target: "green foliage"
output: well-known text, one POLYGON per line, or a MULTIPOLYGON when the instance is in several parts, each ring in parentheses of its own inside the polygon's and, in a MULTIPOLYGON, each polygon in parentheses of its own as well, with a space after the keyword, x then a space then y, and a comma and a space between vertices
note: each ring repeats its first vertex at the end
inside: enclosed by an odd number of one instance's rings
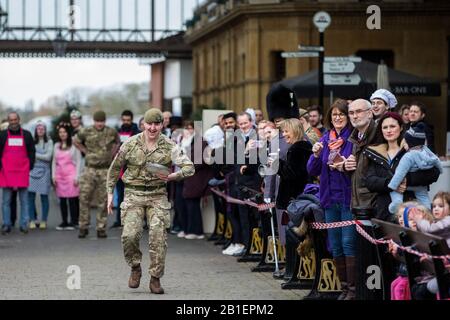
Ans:
POLYGON ((53 118, 52 123, 51 137, 53 141, 57 141, 57 132, 56 128, 59 124, 64 123, 70 125, 70 114, 73 110, 77 110, 80 111, 80 104, 70 104, 67 100, 66 102, 66 106, 64 110, 60 115, 53 118))

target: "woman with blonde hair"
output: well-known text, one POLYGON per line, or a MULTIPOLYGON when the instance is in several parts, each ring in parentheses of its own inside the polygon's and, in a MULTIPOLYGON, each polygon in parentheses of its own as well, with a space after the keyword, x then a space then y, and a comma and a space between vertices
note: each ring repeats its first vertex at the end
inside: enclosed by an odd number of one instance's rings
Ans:
POLYGON ((311 148, 311 144, 305 140, 304 132, 301 124, 299 120, 294 118, 283 120, 280 127, 284 138, 289 147, 287 154, 286 160, 279 160, 278 174, 280 177, 280 182, 277 199, 276 200, 276 207, 280 209, 286 209, 290 200, 295 198, 302 193, 309 180, 308 172, 306 168, 309 157, 312 153, 311 148))

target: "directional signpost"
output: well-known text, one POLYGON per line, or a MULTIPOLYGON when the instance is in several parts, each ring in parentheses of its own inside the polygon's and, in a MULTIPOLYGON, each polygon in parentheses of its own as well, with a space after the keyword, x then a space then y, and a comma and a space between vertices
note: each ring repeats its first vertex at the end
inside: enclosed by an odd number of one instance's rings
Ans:
POLYGON ((319 57, 319 52, 309 51, 298 51, 296 52, 284 52, 280 55, 284 58, 293 58, 310 57, 319 57))
POLYGON ((329 56, 331 57, 325 57, 324 61, 327 62, 361 62, 362 60, 362 58, 361 57, 353 56, 343 56, 333 57, 329 56))
MULTIPOLYGON (((324 61, 324 84, 328 86, 356 86, 360 84, 361 78, 359 74, 353 74, 356 68, 356 64, 361 62, 363 60, 359 57, 349 56, 351 57, 325 57, 324 61)), ((334 91, 330 90, 330 105, 332 104, 333 96, 333 92, 334 91)))
POLYGON ((324 62, 324 73, 351 73, 355 70, 355 66, 356 67, 354 62, 324 62))
POLYGON ((324 47, 322 46, 306 46, 300 45, 298 46, 299 50, 304 51, 316 51, 321 52, 319 51, 324 51, 324 47))
POLYGON ((324 84, 327 85, 357 85, 361 82, 361 78, 358 74, 342 75, 341 74, 337 75, 329 74, 325 74, 324 77, 324 84))

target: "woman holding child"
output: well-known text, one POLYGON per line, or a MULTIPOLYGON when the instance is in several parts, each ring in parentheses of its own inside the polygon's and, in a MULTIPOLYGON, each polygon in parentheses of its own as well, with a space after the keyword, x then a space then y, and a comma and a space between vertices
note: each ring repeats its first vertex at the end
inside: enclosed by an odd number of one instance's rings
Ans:
POLYGON ((427 170, 421 170, 414 172, 409 172, 404 180, 396 190, 391 190, 388 186, 401 159, 407 152, 403 146, 402 142, 403 138, 403 122, 401 116, 393 112, 388 112, 379 119, 377 130, 377 144, 367 147, 363 154, 369 163, 367 173, 364 178, 366 187, 372 192, 376 192, 377 194, 375 207, 376 211, 376 218, 387 221, 395 221, 395 215, 390 213, 388 208, 391 201, 390 191, 395 191, 402 193, 405 201, 413 198, 414 194, 406 189, 409 186, 427 186, 437 181, 440 173, 439 169, 435 167, 427 170))
MULTIPOLYGON (((405 178, 396 190, 391 190, 388 186, 399 164, 401 159, 407 152, 402 142, 403 138, 403 122, 401 116, 396 113, 388 112, 379 119, 377 130, 377 144, 371 145, 364 150, 363 155, 368 163, 368 169, 364 178, 364 182, 367 188, 372 192, 377 193, 375 206, 376 218, 397 223, 396 215, 389 212, 389 206, 391 202, 391 192, 396 191, 403 195, 404 201, 412 199, 415 194, 406 190, 408 186, 427 186, 434 182, 438 179, 440 172, 436 167, 426 170, 421 170, 414 172, 408 172, 405 178)), ((382 264, 383 282, 388 289, 395 276, 394 271, 394 262, 386 247, 386 254, 379 259, 382 264)), ((390 294, 387 289, 384 293, 385 299, 389 299, 390 294)))

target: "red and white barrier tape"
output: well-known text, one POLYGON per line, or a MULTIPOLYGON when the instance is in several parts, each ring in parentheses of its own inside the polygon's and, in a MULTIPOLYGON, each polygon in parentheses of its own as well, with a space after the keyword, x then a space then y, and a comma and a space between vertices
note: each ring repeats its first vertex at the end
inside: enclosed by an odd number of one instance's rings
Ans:
POLYGON ((416 255, 422 258, 433 259, 442 259, 446 264, 448 259, 450 259, 450 255, 441 256, 437 256, 431 255, 417 251, 409 247, 405 247, 400 245, 396 243, 391 239, 384 240, 380 239, 375 239, 368 234, 361 226, 361 222, 358 220, 351 220, 349 221, 336 222, 328 223, 319 223, 315 222, 310 224, 313 229, 317 229, 321 230, 328 229, 339 228, 354 225, 356 225, 356 229, 358 233, 371 243, 375 245, 384 244, 392 244, 393 246, 412 254, 416 255))
MULTIPOLYGON (((414 250, 410 247, 405 247, 397 244, 391 239, 383 240, 379 239, 375 239, 368 234, 361 226, 362 222, 358 220, 350 220, 346 221, 327 223, 321 223, 315 222, 310 224, 313 229, 323 230, 327 229, 340 228, 353 225, 356 225, 356 229, 358 233, 371 243, 375 245, 384 244, 391 244, 396 247, 407 252, 418 256, 422 258, 433 259, 442 259, 446 264, 448 259, 450 259, 450 255, 442 256, 437 256, 431 255, 414 250)), ((241 200, 231 197, 215 188, 211 188, 211 191, 220 196, 224 198, 227 202, 232 203, 244 205, 248 205, 256 208, 260 211, 265 211, 275 207, 275 203, 274 202, 267 204, 257 204, 249 200, 241 200)))
POLYGON ((266 203, 262 204, 258 204, 249 200, 242 200, 234 198, 229 196, 223 192, 218 190, 215 188, 211 188, 211 191, 220 196, 224 198, 227 202, 236 204, 247 205, 254 207, 258 209, 258 211, 265 211, 275 207, 275 203, 274 202, 267 204, 266 203))

